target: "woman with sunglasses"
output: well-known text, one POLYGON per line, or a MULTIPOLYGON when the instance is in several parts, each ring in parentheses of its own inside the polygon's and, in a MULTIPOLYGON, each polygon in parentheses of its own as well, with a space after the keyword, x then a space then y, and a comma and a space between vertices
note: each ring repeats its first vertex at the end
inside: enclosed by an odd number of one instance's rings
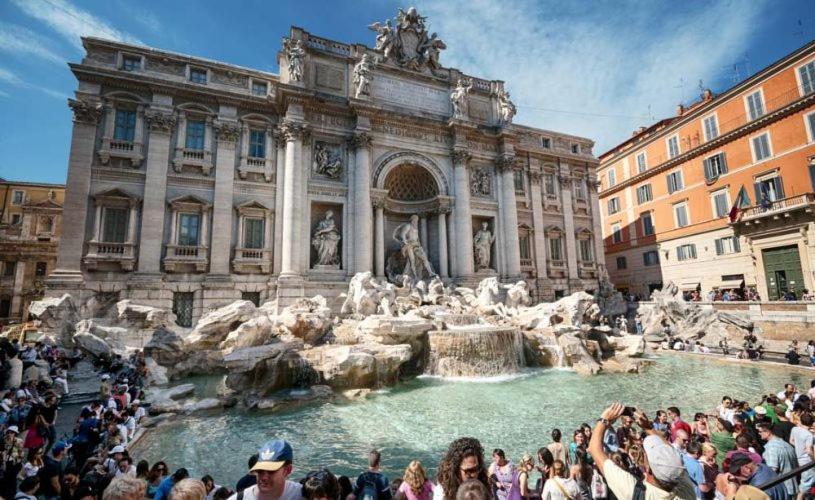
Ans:
POLYGON ((437 479, 438 483, 433 492, 433 500, 455 500, 458 489, 466 480, 473 479, 480 481, 489 492, 489 485, 484 466, 484 450, 478 439, 466 437, 453 441, 439 464, 437 479))
POLYGON ((146 498, 153 498, 161 482, 166 478, 168 471, 167 465, 164 462, 160 461, 154 464, 148 473, 146 481, 147 485, 146 498))

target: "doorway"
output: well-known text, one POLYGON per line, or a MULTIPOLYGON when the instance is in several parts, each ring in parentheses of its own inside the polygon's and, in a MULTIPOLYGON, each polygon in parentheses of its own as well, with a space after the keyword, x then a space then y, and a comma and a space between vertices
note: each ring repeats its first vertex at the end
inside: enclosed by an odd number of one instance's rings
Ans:
POLYGON ((801 297, 802 291, 805 287, 798 249, 797 245, 787 246, 762 250, 765 275, 767 280, 768 300, 780 300, 788 290, 793 292, 797 298, 801 297))

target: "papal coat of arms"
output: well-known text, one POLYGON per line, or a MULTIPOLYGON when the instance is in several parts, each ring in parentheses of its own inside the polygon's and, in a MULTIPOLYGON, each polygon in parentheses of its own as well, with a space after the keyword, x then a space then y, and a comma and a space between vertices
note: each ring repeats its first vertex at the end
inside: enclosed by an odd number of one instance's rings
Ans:
POLYGON ((426 17, 419 15, 415 7, 411 7, 406 11, 400 8, 394 23, 389 19, 382 23, 376 22, 370 25, 369 29, 377 32, 375 50, 382 55, 382 60, 390 60, 403 67, 416 71, 421 71, 426 67, 433 71, 441 68, 439 61, 440 52, 447 47, 442 40, 438 38, 436 33, 428 34, 425 23, 426 17))

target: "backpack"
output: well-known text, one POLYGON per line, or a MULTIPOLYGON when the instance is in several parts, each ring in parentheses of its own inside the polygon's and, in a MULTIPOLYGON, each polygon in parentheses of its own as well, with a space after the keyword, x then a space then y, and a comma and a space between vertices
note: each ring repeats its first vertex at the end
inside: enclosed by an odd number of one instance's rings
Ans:
POLYGON ((374 474, 369 472, 362 475, 363 485, 361 494, 359 498, 362 500, 378 500, 379 492, 377 482, 378 477, 374 474))

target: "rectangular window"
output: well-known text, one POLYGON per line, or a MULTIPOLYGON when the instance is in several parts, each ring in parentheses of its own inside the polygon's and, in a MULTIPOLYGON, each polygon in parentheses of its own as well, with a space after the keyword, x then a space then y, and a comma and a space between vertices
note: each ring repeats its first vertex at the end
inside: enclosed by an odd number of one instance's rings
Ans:
POLYGON ((642 173, 646 171, 647 167, 647 163, 646 154, 645 152, 640 152, 642 153, 637 154, 636 159, 638 171, 638 173, 642 173))
POLYGON ((523 261, 531 261, 530 238, 528 233, 519 236, 519 243, 520 259, 523 261))
POLYGON ((17 205, 22 205, 24 201, 25 197, 25 191, 16 190, 13 192, 12 199, 12 204, 17 205))
POLYGON ((719 133, 717 120, 715 115, 713 115, 708 117, 703 120, 705 141, 710 141, 718 137, 719 133))
POLYGON ((616 171, 612 169, 608 171, 608 188, 612 187, 616 185, 616 171))
POLYGON ((541 146, 546 149, 551 149, 551 138, 547 137, 541 137, 541 146))
POLYGON ((740 248, 739 239, 733 236, 728 237, 724 237, 715 240, 716 255, 724 255, 736 253, 740 253, 740 248))
POLYGON ((258 249, 263 248, 264 242, 264 220, 261 218, 246 218, 244 221, 244 248, 253 249, 258 249))
POLYGON ((645 236, 654 235, 654 228, 652 216, 650 212, 641 214, 641 216, 643 235, 645 236))
POLYGON ((712 193, 711 197, 713 206, 714 218, 720 218, 728 215, 730 210, 729 201, 728 191, 725 189, 712 193))
POLYGON ((172 311, 176 316, 176 322, 179 326, 186 327, 192 327, 193 312, 194 292, 173 292, 173 304, 172 311))
POLYGON ((747 108, 748 114, 750 121, 755 120, 764 115, 765 112, 764 105, 761 91, 756 91, 746 97, 747 108))
POLYGON ((806 116, 806 121, 808 130, 809 140, 811 141, 815 141, 815 111, 806 116))
POLYGON ((22 221, 22 215, 20 214, 12 214, 11 217, 11 224, 14 225, 20 224, 22 221))
POLYGON ((667 139, 668 154, 669 158, 673 158, 679 155, 680 153, 679 143, 678 136, 675 135, 667 139))
POLYGON ((201 151, 204 149, 206 123, 202 120, 188 120, 186 127, 186 135, 185 146, 187 149, 201 151))
POLYGON ((256 307, 260 306, 260 292, 249 292, 243 291, 241 295, 242 300, 246 300, 252 302, 256 307))
POLYGON ((562 261, 561 240, 560 236, 555 238, 549 238, 549 252, 550 260, 557 261, 562 261))
POLYGON ((266 143, 266 132, 263 130, 251 129, 250 131, 249 156, 255 158, 266 158, 266 153, 265 149, 266 143))
POLYGON ((703 160, 703 166, 705 178, 707 183, 714 183, 720 176, 728 171, 727 168, 725 153, 720 153, 718 154, 703 160))
POLYGON ((579 154, 580 152, 580 145, 578 144, 572 144, 571 147, 571 152, 574 154, 579 154))
POLYGON ((618 196, 613 198, 609 199, 607 203, 607 210, 609 215, 615 214, 616 213, 620 211, 620 204, 618 196))
POLYGON ((38 277, 45 277, 47 274, 47 263, 45 262, 38 262, 36 263, 35 272, 35 276, 38 277))
POLYGON ((7 277, 13 276, 15 275, 16 267, 16 262, 14 261, 5 261, 3 267, 3 275, 7 277))
POLYGON ((519 170, 514 170, 513 172, 514 188, 516 192, 524 193, 524 178, 523 171, 519 170))
POLYGON ((544 190, 545 194, 550 195, 556 195, 556 187, 555 178, 554 174, 546 173, 544 176, 544 190))
POLYGON ((659 256, 657 251, 648 251, 643 253, 643 262, 645 266, 653 266, 659 264, 659 256))
POLYGON ((110 243, 125 243, 126 237, 129 210, 122 208, 103 208, 103 222, 102 241, 110 243))
POLYGON ((580 259, 584 262, 592 262, 591 241, 589 240, 578 240, 579 245, 580 259))
POLYGON ((141 57, 136 56, 124 55, 122 59, 122 70, 127 71, 137 71, 141 69, 141 57))
POLYGON ((179 217, 178 240, 177 244, 183 246, 198 246, 199 242, 200 214, 182 213, 179 217))
POLYGON ((755 161, 758 162, 770 157, 771 155, 770 143, 769 134, 765 133, 759 136, 755 137, 751 139, 755 161))
POLYGON ((804 95, 815 92, 815 61, 812 61, 798 69, 801 82, 801 90, 804 95))
POLYGON ((669 194, 682 190, 684 188, 682 172, 680 169, 667 175, 667 185, 669 194))
POLYGON ((760 206, 765 198, 770 202, 774 202, 784 198, 784 191, 782 181, 780 176, 775 175, 775 176, 763 178, 757 181, 755 185, 756 197, 756 203, 760 206))
POLYGON ((612 239, 613 243, 618 243, 622 242, 622 230, 620 225, 615 223, 612 227, 612 239))
POLYGON ((195 68, 190 68, 189 80, 194 83, 203 84, 207 84, 207 70, 203 69, 195 68))
POLYGON ((652 193, 651 184, 645 184, 637 188, 637 198, 638 204, 641 204, 652 201, 652 193))
POLYGON ((616 265, 617 269, 627 269, 627 262, 626 257, 622 256, 616 258, 616 265))
POLYGON ((692 260, 697 258, 696 249, 695 244, 685 244, 677 247, 677 259, 680 261, 692 260))
POLYGON ((123 141, 133 142, 135 134, 136 118, 136 110, 117 109, 115 115, 115 119, 114 140, 123 141))
POLYGON ((265 97, 267 94, 268 85, 266 82, 252 81, 252 87, 251 91, 252 95, 256 96, 265 97))
POLYGON ((585 200, 587 196, 586 180, 582 178, 579 178, 574 180, 574 190, 575 196, 577 200, 585 200))
POLYGON ((685 226, 689 225, 689 220, 687 210, 687 205, 684 203, 674 205, 675 224, 677 228, 685 227, 685 226))

